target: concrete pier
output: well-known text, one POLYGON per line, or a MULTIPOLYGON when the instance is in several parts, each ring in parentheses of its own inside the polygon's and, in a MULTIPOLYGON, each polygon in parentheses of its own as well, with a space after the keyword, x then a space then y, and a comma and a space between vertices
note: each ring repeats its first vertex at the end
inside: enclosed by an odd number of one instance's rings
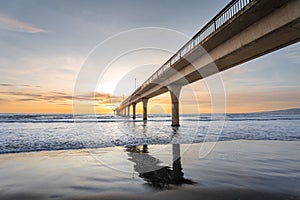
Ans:
POLYGON ((143 120, 147 120, 147 107, 148 99, 158 96, 169 91, 171 96, 172 104, 172 126, 179 126, 179 97, 182 86, 201 80, 213 75, 277 50, 300 41, 300 0, 266 0, 262 1, 258 0, 251 0, 247 1, 241 0, 232 0, 224 8, 181 48, 140 86, 132 94, 122 101, 117 109, 122 112, 124 108, 143 101, 143 120))

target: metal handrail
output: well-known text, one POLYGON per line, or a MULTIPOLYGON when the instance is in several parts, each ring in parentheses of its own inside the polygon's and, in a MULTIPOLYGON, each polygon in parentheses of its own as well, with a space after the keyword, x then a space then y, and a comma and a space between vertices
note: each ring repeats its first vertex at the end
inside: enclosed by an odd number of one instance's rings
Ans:
MULTIPOLYGON (((159 78, 163 73, 173 67, 172 66, 172 65, 188 54, 193 50, 200 44, 204 42, 210 36, 223 25, 235 16, 247 6, 255 0, 233 0, 228 4, 209 22, 191 39, 180 49, 169 59, 156 71, 138 88, 132 93, 134 94, 136 93, 140 90, 148 85, 155 79, 159 78)), ((127 98, 126 100, 123 102, 126 102, 127 98)))

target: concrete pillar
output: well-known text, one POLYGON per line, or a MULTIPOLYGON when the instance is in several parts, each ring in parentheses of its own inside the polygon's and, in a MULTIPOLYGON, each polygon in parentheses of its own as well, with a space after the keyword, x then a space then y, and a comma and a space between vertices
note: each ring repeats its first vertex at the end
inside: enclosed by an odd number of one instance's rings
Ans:
POLYGON ((127 108, 127 116, 130 116, 130 104, 127 108))
POLYGON ((143 120, 147 120, 147 107, 148 99, 144 98, 146 99, 142 99, 143 107, 143 120))
POLYGON ((133 113, 132 118, 135 119, 136 119, 136 103, 133 103, 132 105, 133 109, 133 113))
POLYGON ((180 126, 179 121, 179 97, 182 86, 180 85, 169 85, 168 88, 170 92, 172 104, 172 122, 171 126, 180 126))

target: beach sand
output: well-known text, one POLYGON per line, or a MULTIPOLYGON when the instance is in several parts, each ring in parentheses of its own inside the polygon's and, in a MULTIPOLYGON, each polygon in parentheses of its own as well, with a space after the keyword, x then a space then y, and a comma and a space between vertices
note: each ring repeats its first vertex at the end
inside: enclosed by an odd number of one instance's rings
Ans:
POLYGON ((299 187, 300 183, 300 141, 251 141, 241 140, 202 144, 160 145, 152 145, 133 147, 114 147, 94 149, 51 151, 10 154, 0 154, 0 199, 124 199, 300 199, 299 187))

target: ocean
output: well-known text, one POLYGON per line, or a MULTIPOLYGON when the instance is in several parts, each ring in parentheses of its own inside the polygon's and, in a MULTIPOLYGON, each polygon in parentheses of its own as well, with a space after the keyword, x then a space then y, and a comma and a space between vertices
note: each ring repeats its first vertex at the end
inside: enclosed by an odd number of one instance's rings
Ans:
POLYGON ((171 115, 148 115, 148 121, 143 121, 140 114, 135 121, 128 117, 123 117, 111 115, 83 115, 61 114, 0 114, 0 154, 24 152, 62 150, 119 146, 150 144, 187 144, 214 141, 243 140, 267 140, 300 141, 300 114, 299 110, 292 109, 286 111, 220 115, 216 114, 203 114, 181 115, 180 128, 171 128, 171 115))

